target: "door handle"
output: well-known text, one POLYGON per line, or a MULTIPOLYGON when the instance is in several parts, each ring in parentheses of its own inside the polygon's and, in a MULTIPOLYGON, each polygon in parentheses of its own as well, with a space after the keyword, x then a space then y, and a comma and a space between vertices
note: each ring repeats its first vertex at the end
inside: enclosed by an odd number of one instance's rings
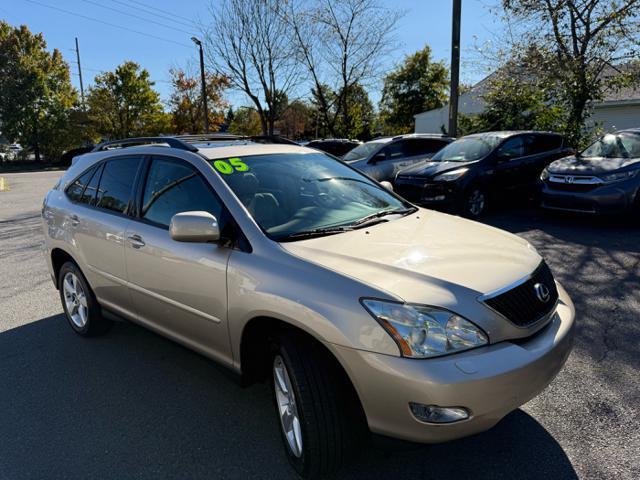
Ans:
POLYGON ((127 236, 127 239, 132 246, 132 247, 137 249, 142 247, 145 246, 145 242, 143 240, 140 235, 134 234, 132 235, 127 236))
POLYGON ((80 222, 79 218, 77 215, 73 214, 68 217, 70 222, 72 226, 77 226, 80 222))

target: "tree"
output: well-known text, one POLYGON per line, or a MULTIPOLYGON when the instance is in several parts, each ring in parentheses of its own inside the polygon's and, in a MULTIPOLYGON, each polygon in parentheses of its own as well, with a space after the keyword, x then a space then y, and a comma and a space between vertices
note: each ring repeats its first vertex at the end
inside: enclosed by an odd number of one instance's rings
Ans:
POLYGON ((89 90, 86 100, 88 107, 88 116, 91 128, 95 135, 107 138, 124 138, 135 136, 155 135, 169 132, 171 128, 171 118, 163 109, 158 92, 153 89, 154 83, 150 80, 148 70, 142 69, 136 62, 128 61, 119 66, 112 72, 107 72, 95 77, 95 83, 89 90))
POLYGON ((283 3, 277 0, 224 0, 210 4, 212 24, 209 30, 204 32, 208 60, 219 74, 225 75, 229 80, 231 87, 243 92, 250 98, 260 119, 263 134, 273 134, 275 123, 284 112, 285 100, 299 80, 300 67, 295 57, 292 34, 282 15, 283 3))
MULTIPOLYGON (((170 73, 173 90, 168 101, 171 111, 174 133, 204 133, 204 123, 201 80, 199 76, 187 74, 184 70, 171 68, 170 73)), ((224 109, 227 105, 223 98, 223 92, 229 83, 226 77, 206 72, 205 77, 209 127, 211 131, 218 131, 224 120, 224 109)))
POLYGON ((406 57, 401 65, 385 77, 380 108, 380 114, 384 129, 386 134, 402 134, 413 131, 415 115, 424 111, 440 108, 446 103, 448 86, 448 70, 442 62, 433 62, 430 47, 426 46, 421 50, 406 57))
POLYGON ((311 81, 314 98, 324 126, 332 136, 336 136, 340 130, 350 132, 353 128, 348 96, 355 85, 365 86, 370 82, 379 78, 384 64, 383 60, 393 45, 393 34, 400 16, 398 12, 383 8, 377 0, 317 0, 313 2, 284 2, 286 10, 286 20, 294 36, 298 59, 306 67, 311 81))
POLYGON ((515 32, 512 49, 527 49, 533 46, 548 54, 540 57, 546 62, 530 66, 533 74, 546 76, 556 82, 559 88, 558 102, 565 108, 568 114, 565 133, 576 145, 583 140, 585 133, 585 122, 590 114, 589 107, 593 102, 601 99, 607 88, 629 81, 629 76, 625 73, 616 79, 604 79, 603 74, 607 68, 616 68, 637 57, 639 41, 640 0, 605 1, 600 0, 502 0, 505 19, 514 21, 513 28, 515 32))
POLYGON ((305 102, 299 100, 295 100, 288 104, 284 111, 280 119, 276 124, 279 134, 291 139, 301 139, 313 135, 312 131, 313 111, 311 107, 305 102))
POLYGON ((25 25, 15 29, 4 21, 0 21, 0 118, 4 135, 34 148, 36 160, 41 161, 41 152, 49 160, 55 160, 75 139, 75 129, 71 128, 70 119, 72 108, 77 99, 77 93, 71 84, 68 66, 59 51, 47 52, 46 43, 41 34, 33 35, 25 25))
POLYGON ((263 132, 262 129, 261 119, 256 110, 250 107, 239 107, 234 113, 234 115, 229 127, 229 132, 238 135, 248 135, 246 136, 259 135, 263 132))

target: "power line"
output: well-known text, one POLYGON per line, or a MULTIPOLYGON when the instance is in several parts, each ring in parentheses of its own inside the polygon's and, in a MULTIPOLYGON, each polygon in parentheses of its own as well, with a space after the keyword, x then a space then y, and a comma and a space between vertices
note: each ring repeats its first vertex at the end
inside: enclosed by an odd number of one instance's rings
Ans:
POLYGON ((154 35, 143 32, 119 25, 111 23, 61 8, 39 2, 35 0, 26 0, 27 2, 39 5, 40 6, 55 10, 71 15, 107 25, 116 28, 120 29, 166 42, 173 43, 190 49, 193 47, 187 44, 154 35))
POLYGON ((110 0, 113 2, 127 7, 128 8, 137 10, 146 14, 150 14, 155 16, 164 20, 168 20, 177 24, 191 28, 195 26, 195 23, 192 21, 184 22, 180 20, 177 20, 173 14, 166 14, 158 13, 151 11, 151 7, 136 7, 129 4, 131 3, 120 0, 110 0))
POLYGON ((172 12, 167 11, 151 5, 148 5, 142 2, 134 0, 129 0, 130 2, 141 6, 150 9, 156 10, 164 13, 172 17, 176 17, 181 18, 188 21, 188 22, 192 22, 193 21, 189 18, 184 16, 178 15, 172 12))
POLYGON ((193 32, 188 31, 184 30, 153 20, 131 13, 126 12, 122 10, 103 5, 97 2, 90 0, 82 0, 86 3, 92 4, 102 8, 106 9, 122 14, 143 20, 143 21, 152 23, 170 29, 185 33, 188 35, 193 35, 193 32))

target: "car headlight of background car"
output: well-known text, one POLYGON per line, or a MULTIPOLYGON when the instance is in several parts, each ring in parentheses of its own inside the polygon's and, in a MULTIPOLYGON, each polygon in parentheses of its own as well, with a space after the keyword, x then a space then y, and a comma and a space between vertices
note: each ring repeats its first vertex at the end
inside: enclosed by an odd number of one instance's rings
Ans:
POLYGON ((467 350, 488 344, 488 337, 482 330, 471 322, 452 312, 443 309, 371 299, 363 299, 362 304, 366 309, 396 341, 404 357, 421 358, 435 357, 467 350))
POLYGON ((611 183, 625 180, 636 176, 640 170, 640 169, 635 169, 629 171, 600 175, 599 177, 606 183, 611 183))
POLYGON ((549 172, 547 168, 544 168, 540 176, 540 180, 544 181, 548 179, 550 175, 549 176, 549 172))
POLYGON ((439 181, 452 181, 456 180, 465 174, 468 170, 468 168, 461 168, 446 172, 445 172, 434 177, 434 180, 439 181))

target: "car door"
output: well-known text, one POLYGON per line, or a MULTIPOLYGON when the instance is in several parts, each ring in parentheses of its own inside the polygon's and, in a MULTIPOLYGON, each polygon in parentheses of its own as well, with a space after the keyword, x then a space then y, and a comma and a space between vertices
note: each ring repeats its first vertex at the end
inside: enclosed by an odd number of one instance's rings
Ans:
POLYGON ((406 162, 405 153, 406 141, 399 140, 387 145, 382 148, 368 160, 366 168, 362 170, 373 178, 379 181, 393 181, 397 172, 409 165, 403 162, 406 162))
POLYGON ((506 140, 499 146, 494 155, 493 162, 493 171, 491 175, 491 184, 493 189, 508 190, 512 190, 526 182, 527 174, 527 163, 525 147, 525 135, 517 135, 506 140))
POLYGON ((67 188, 67 196, 77 205, 69 217, 69 222, 73 231, 73 239, 86 267, 84 272, 99 302, 104 306, 119 314, 135 318, 135 313, 127 286, 124 249, 124 240, 125 232, 130 221, 128 214, 132 204, 133 186, 142 160, 141 156, 121 156, 104 161, 92 169, 93 173, 91 177, 86 179, 86 184, 79 195, 79 179, 67 188))
POLYGON ((226 271, 231 249, 218 244, 176 242, 169 235, 169 225, 174 214, 187 211, 206 211, 216 216, 223 232, 226 216, 221 202, 204 177, 189 163, 181 159, 163 156, 155 156, 147 162, 145 177, 139 184, 136 217, 126 230, 125 254, 130 290, 137 309, 139 321, 150 327, 224 363, 232 363, 227 326, 227 286, 226 271))

